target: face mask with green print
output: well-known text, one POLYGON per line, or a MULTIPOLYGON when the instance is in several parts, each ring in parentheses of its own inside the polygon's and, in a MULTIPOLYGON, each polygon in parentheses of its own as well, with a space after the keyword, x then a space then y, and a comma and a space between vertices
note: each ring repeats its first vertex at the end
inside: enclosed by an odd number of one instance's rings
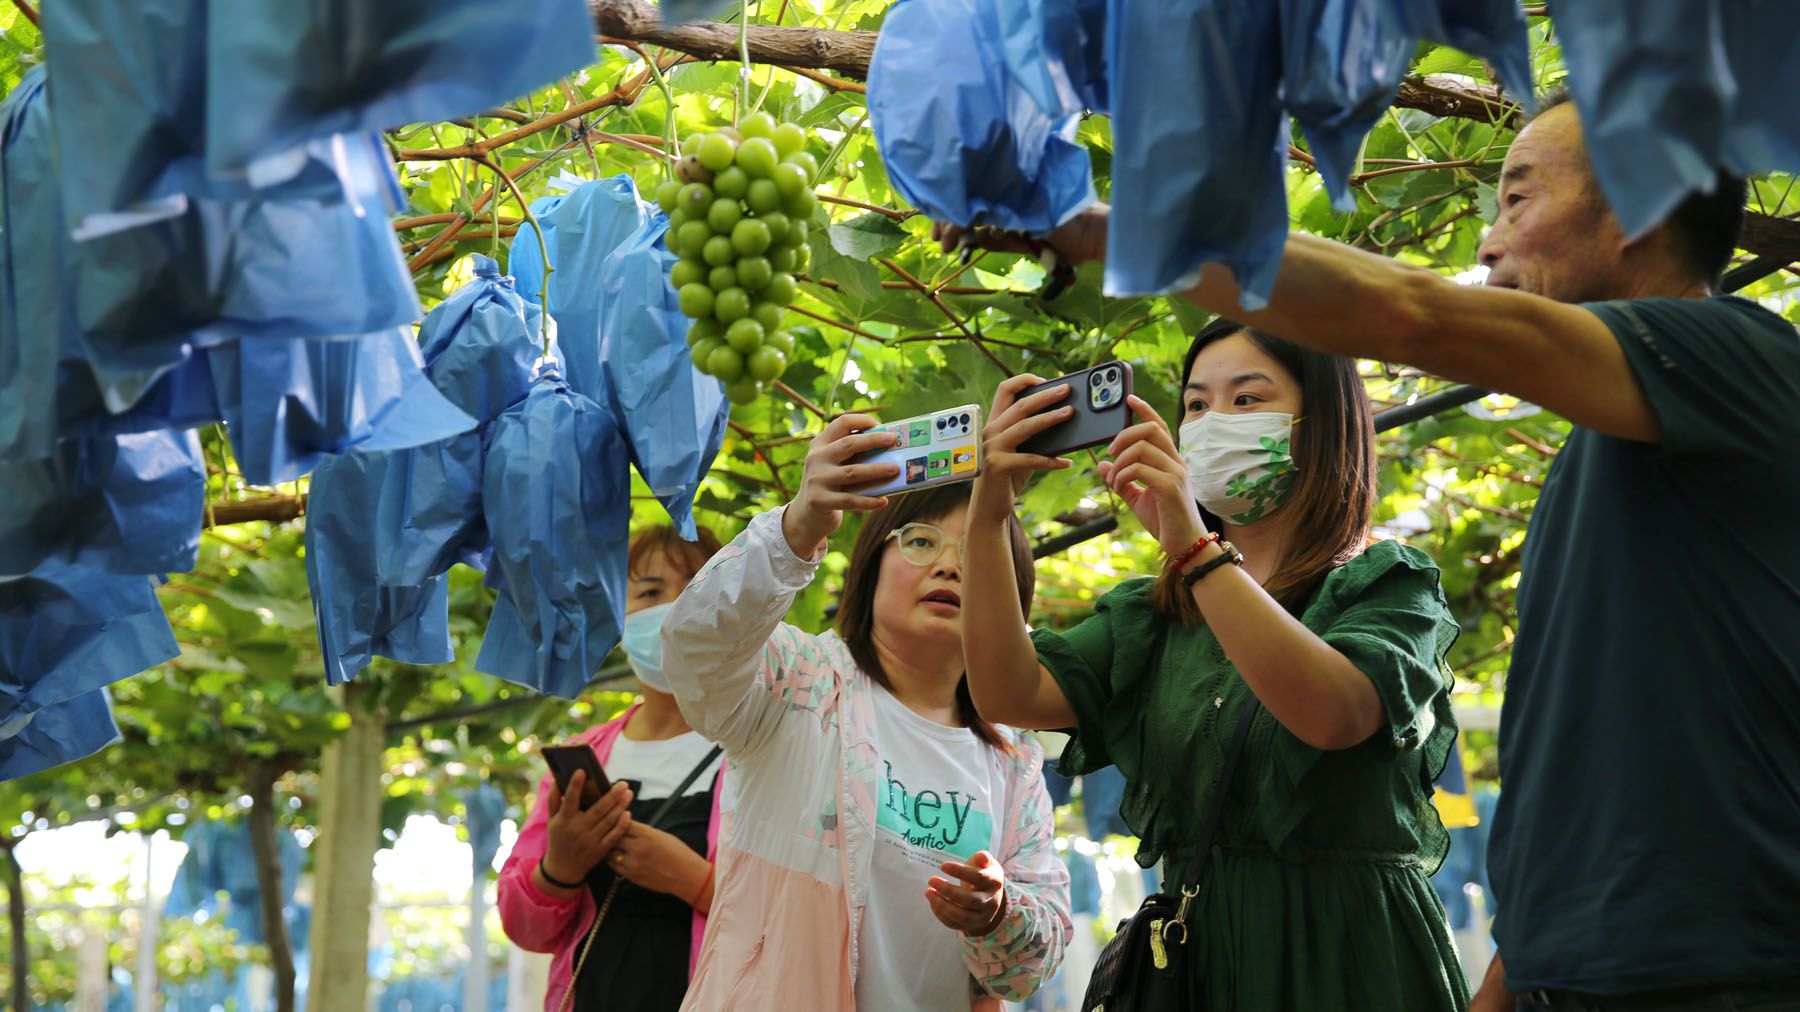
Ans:
POLYGON ((1291 413, 1269 411, 1232 414, 1210 411, 1179 429, 1181 455, 1187 468, 1190 493, 1203 508, 1237 526, 1260 521, 1284 504, 1294 488, 1295 467, 1290 451, 1290 431, 1296 419, 1291 413))

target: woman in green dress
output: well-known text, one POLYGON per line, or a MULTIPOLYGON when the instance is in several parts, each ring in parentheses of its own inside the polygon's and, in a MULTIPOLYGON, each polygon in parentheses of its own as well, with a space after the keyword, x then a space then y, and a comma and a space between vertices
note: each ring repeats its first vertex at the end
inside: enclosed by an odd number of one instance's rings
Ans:
POLYGON ((1456 736, 1444 656, 1458 632, 1428 557, 1395 541, 1368 542, 1377 466, 1369 403, 1353 362, 1312 352, 1229 321, 1218 321, 1198 334, 1186 356, 1179 441, 1141 398, 1129 399, 1136 422, 1111 442, 1100 475, 1157 539, 1168 560, 1156 578, 1126 580, 1099 600, 1094 614, 1067 632, 1028 631, 1014 595, 1006 593, 1010 546, 1005 534, 1015 496, 1034 471, 1064 468, 1068 461, 1018 452, 1022 441, 1067 416, 1066 386, 1014 400, 1039 378, 1018 376, 1000 385, 984 433, 985 469, 972 495, 967 536, 964 638, 972 700, 986 719, 1021 727, 1074 729, 1060 764, 1067 775, 1116 764, 1127 779, 1121 814, 1140 838, 1139 863, 1164 862, 1165 890, 1198 885, 1186 915, 1189 943, 1176 947, 1194 1008, 1235 1012, 1413 1012, 1463 1009, 1470 997, 1440 902, 1428 880, 1449 847, 1430 794, 1456 736), (1255 699, 1261 702, 1232 783, 1219 783, 1236 718, 1255 699), (1227 792, 1209 867, 1196 876, 1203 825, 1219 790, 1227 792))

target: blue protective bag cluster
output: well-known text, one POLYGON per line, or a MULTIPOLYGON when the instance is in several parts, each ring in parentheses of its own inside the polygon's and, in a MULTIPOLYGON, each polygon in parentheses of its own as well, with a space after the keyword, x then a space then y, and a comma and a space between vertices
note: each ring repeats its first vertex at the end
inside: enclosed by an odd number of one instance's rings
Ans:
POLYGON ((1772 171, 1800 171, 1800 118, 1791 97, 1800 83, 1800 60, 1794 59, 1795 39, 1800 36, 1800 5, 1769 0, 1719 4, 1685 0, 1643 5, 1615 0, 1586 1, 1558 6, 1554 16, 1568 71, 1567 85, 1581 115, 1584 138, 1596 177, 1628 236, 1637 236, 1662 221, 1690 191, 1711 191, 1721 167, 1741 176, 1772 171))
POLYGON ((868 96, 871 122, 889 179, 906 200, 940 220, 1042 234, 1052 230, 1095 200, 1086 149, 1074 138, 1081 111, 1074 86, 1052 69, 1062 64, 1016 11, 1001 12, 1004 5, 974 0, 902 0, 888 11, 870 63, 868 96))
POLYGON ((149 577, 106 572, 89 565, 53 557, 39 564, 28 576, 0 581, 0 780, 23 776, 85 757, 116 740, 104 686, 178 656, 179 649, 149 577))
POLYGON ((611 411, 569 387, 553 365, 544 365, 525 401, 502 414, 492 429, 483 477, 483 496, 492 551, 487 581, 499 591, 476 665, 478 669, 549 694, 572 697, 580 693, 618 641, 623 622, 630 515, 626 444, 611 411))
POLYGON ((448 624, 448 569, 458 560, 482 567, 489 547, 482 498, 482 478, 489 430, 494 420, 530 393, 534 368, 542 353, 539 309, 524 300, 490 258, 475 256, 475 279, 432 310, 421 329, 426 372, 438 395, 474 420, 477 427, 416 448, 350 453, 327 460, 314 472, 306 537, 308 574, 328 679, 333 685, 353 678, 375 654, 419 665, 453 660, 448 624))
MULTIPOLYGON (((235 931, 241 940, 250 944, 266 944, 262 915, 262 890, 249 822, 200 822, 188 828, 181 840, 188 848, 164 902, 163 916, 182 919, 203 911, 213 915, 223 914, 225 926, 235 931), (221 910, 218 894, 223 892, 229 897, 228 909, 221 910)), ((292 831, 280 830, 276 838, 284 919, 291 927, 300 912, 294 908, 294 896, 305 861, 305 851, 292 831)), ((298 951, 304 952, 305 934, 295 939, 298 951)))
MULTIPOLYGON (((638 194, 630 177, 624 174, 584 184, 569 194, 541 199, 533 204, 555 267, 548 286, 569 388, 605 406, 623 429, 633 465, 669 513, 682 537, 693 538, 696 533, 692 512, 693 496, 722 444, 730 406, 719 383, 693 369, 686 342, 687 320, 679 311, 677 297, 667 279, 674 257, 665 246, 668 217, 638 194)), ((541 301, 543 263, 536 236, 523 229, 513 240, 508 261, 517 286, 534 301, 541 301)))
POLYGON ((1110 295, 1162 294, 1189 286, 1209 261, 1229 265, 1243 290, 1246 309, 1262 306, 1273 286, 1287 232, 1286 185, 1287 111, 1302 123, 1338 207, 1349 204, 1347 178, 1363 136, 1389 105, 1420 39, 1448 42, 1490 59, 1512 92, 1528 98, 1530 82, 1525 19, 1515 0, 1282 0, 1179 0, 1157 5, 1117 0, 1031 0, 985 5, 968 0, 902 0, 888 13, 870 68, 871 120, 891 179, 906 199, 939 219, 1044 235, 1093 199, 1087 154, 1074 139, 1074 124, 1085 110, 1112 116, 1112 186, 1119 195, 1110 218, 1104 290, 1110 295))

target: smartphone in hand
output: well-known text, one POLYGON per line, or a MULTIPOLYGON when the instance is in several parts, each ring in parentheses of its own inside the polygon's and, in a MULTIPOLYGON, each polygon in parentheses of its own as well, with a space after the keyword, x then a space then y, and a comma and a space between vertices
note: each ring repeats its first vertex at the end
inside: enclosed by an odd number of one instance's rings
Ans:
POLYGON ((585 809, 594 803, 612 787, 591 745, 582 743, 542 746, 541 751, 560 791, 566 795, 574 772, 581 769, 586 775, 582 796, 579 800, 579 808, 585 809))
POLYGON ((855 490, 858 494, 874 496, 914 491, 939 485, 975 479, 982 469, 981 433, 983 409, 977 404, 966 404, 894 422, 880 424, 867 431, 892 431, 898 439, 893 447, 859 454, 854 462, 859 464, 885 462, 897 464, 900 471, 894 478, 855 490))
POLYGON ((1114 360, 1037 385, 1019 393, 1019 399, 1064 383, 1070 387, 1069 396, 1044 410, 1053 410, 1067 405, 1075 409, 1068 419, 1024 441, 1018 452, 1046 456, 1060 456, 1109 442, 1132 423, 1132 414, 1125 401, 1133 394, 1133 375, 1130 363, 1114 360))

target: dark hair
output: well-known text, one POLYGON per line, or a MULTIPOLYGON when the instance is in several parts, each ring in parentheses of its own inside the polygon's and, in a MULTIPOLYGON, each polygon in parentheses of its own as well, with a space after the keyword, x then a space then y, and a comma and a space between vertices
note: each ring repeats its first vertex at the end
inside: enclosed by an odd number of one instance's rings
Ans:
MULTIPOLYGON (((1287 551, 1265 584, 1266 591, 1293 614, 1303 610, 1328 572, 1359 554, 1367 544, 1376 491, 1376 442, 1367 392, 1354 360, 1307 349, 1275 336, 1221 317, 1197 333, 1184 358, 1180 382, 1184 387, 1201 352, 1211 344, 1240 333, 1296 379, 1301 389, 1302 413, 1293 429, 1291 452, 1295 465, 1295 487, 1281 511, 1292 523, 1287 551)), ((1199 625, 1202 618, 1190 594, 1177 577, 1165 571, 1154 593, 1158 609, 1191 625, 1199 625)), ((1222 531, 1222 520, 1201 507, 1209 531, 1222 531)))
MULTIPOLYGON (((1711 189, 1691 192, 1668 215, 1664 221, 1686 266, 1693 275, 1715 289, 1739 242, 1745 219, 1745 206, 1748 199, 1748 182, 1742 177, 1718 168, 1711 189)), ((1574 104, 1566 84, 1559 84, 1538 97, 1537 110, 1526 120, 1527 124, 1554 108, 1574 104)), ((1601 200, 1605 200, 1584 147, 1580 157, 1587 169, 1590 191, 1601 200)))
POLYGON ((639 572, 640 564, 653 553, 662 553, 676 569, 690 580, 721 547, 721 542, 713 532, 705 527, 698 527, 696 541, 683 540, 672 526, 664 524, 644 528, 632 537, 628 550, 628 574, 639 572))
MULTIPOLYGON (((929 522, 941 518, 969 500, 972 490, 970 484, 961 482, 892 497, 887 506, 868 515, 852 549, 835 625, 853 657, 874 682, 891 691, 892 685, 874 646, 874 601, 881 560, 888 545, 888 532, 912 522, 929 522)), ((1008 523, 1015 580, 1022 609, 1028 614, 1036 580, 1030 543, 1016 515, 1008 523)), ((965 674, 956 688, 958 718, 989 747, 1010 748, 991 723, 982 718, 974 706, 965 674)))

